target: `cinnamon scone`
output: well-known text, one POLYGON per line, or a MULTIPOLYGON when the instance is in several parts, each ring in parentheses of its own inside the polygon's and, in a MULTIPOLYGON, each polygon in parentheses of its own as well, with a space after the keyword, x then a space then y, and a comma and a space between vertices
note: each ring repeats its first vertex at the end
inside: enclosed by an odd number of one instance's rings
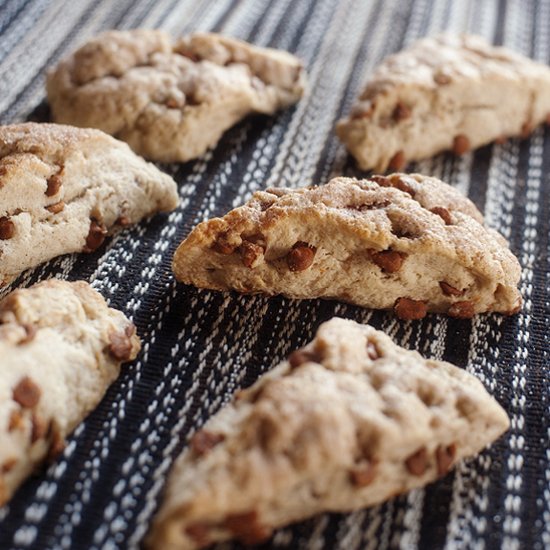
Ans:
POLYGON ((168 480, 164 497, 147 542, 150 548, 166 550, 193 550, 232 537, 247 543, 257 543, 269 537, 273 529, 324 512, 346 512, 380 503, 398 494, 427 484, 444 475, 461 459, 474 455, 496 439, 508 428, 509 421, 505 412, 474 376, 448 363, 428 359, 398 346, 384 333, 349 320, 335 318, 320 327, 313 341, 260 379, 249 389, 242 391, 191 438, 190 445, 176 461, 168 480))
POLYGON ((456 36, 446 34, 420 40, 407 49, 387 58, 375 71, 348 117, 337 123, 337 134, 357 161, 361 169, 382 172, 387 169, 400 170, 409 162, 430 157, 444 150, 450 150, 459 155, 493 141, 501 141, 514 136, 527 137, 538 124, 550 121, 550 68, 502 47, 494 47, 479 37, 466 35, 456 36))
POLYGON ((119 375, 121 363, 133 360, 141 347, 133 324, 120 312, 108 307, 103 298, 85 282, 68 283, 57 280, 50 280, 26 289, 16 290, 0 302, 0 506, 7 502, 21 483, 41 464, 49 457, 54 457, 63 450, 65 439, 99 402, 109 386, 119 375))
POLYGON ((173 263, 176 278, 183 283, 221 291, 233 289, 245 293, 283 294, 295 298, 332 298, 371 308, 394 309, 399 317, 406 320, 423 318, 428 311, 446 313, 453 317, 469 318, 477 313, 493 311, 509 314, 517 312, 522 302, 518 289, 520 266, 503 237, 483 224, 482 216, 473 203, 453 188, 437 179, 420 175, 394 174, 388 177, 376 176, 361 181, 337 177, 324 186, 296 189, 275 188, 255 193, 249 202, 223 216, 199 224, 177 249, 173 263))
POLYGON ((106 236, 117 228, 133 224, 156 212, 173 210, 178 204, 177 188, 174 180, 133 153, 127 145, 100 131, 53 124, 25 123, 0 127, 0 286, 5 285, 23 271, 62 254, 94 251, 102 244, 106 236))
POLYGON ((47 79, 47 93, 55 121, 83 127, 98 128, 127 142, 138 153, 153 160, 182 162, 198 157, 218 142, 224 132, 250 113, 272 114, 297 102, 304 92, 305 74, 299 59, 286 52, 268 48, 261 48, 233 38, 211 33, 197 33, 174 40, 164 31, 138 29, 127 31, 108 31, 90 40, 50 72, 47 79))

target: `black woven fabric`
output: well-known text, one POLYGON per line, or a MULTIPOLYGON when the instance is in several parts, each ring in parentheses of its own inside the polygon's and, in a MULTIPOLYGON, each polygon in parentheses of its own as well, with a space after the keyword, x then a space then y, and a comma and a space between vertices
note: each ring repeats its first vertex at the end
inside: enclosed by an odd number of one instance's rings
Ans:
POLYGON ((198 29, 221 31, 253 42, 294 51, 304 60, 310 77, 310 93, 296 106, 273 118, 251 117, 228 132, 217 148, 191 164, 160 166, 178 181, 182 205, 171 215, 158 216, 113 238, 94 254, 59 258, 20 277, 14 288, 52 277, 89 280, 113 305, 132 317, 145 344, 137 361, 127 367, 100 405, 74 433, 61 459, 28 481, 0 512, 0 549, 138 548, 158 503, 168 470, 190 436, 241 387, 247 386, 291 351, 309 340, 321 322, 338 315, 369 323, 387 332, 400 344, 455 363, 476 374, 508 412, 512 420, 511 430, 488 451, 461 465, 443 480, 377 507, 348 515, 325 515, 277 532, 265 548, 320 549, 454 548, 550 548, 549 352, 550 312, 550 129, 539 128, 529 140, 484 148, 457 160, 444 154, 413 167, 417 171, 439 177, 466 192, 486 215, 487 222, 508 238, 523 267, 521 287, 526 305, 518 316, 482 315, 470 322, 431 316, 419 322, 399 322, 392 315, 328 301, 300 301, 200 291, 174 283, 169 263, 177 245, 197 222, 226 212, 265 186, 297 186, 325 182, 334 175, 361 176, 333 134, 334 122, 347 111, 369 72, 382 58, 422 36, 444 30, 473 32, 546 63, 550 62, 550 1, 518 0, 362 0, 158 0, 84 0, 78 1, 8 0, 0 3, 0 119, 4 124, 29 118, 48 120, 44 100, 44 70, 89 37, 107 28, 161 27, 177 35, 198 29))

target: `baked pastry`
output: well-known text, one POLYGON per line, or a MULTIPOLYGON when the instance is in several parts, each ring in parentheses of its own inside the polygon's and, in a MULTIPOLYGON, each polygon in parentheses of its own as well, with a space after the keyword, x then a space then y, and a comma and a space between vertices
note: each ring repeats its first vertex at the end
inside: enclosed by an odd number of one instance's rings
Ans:
POLYGON ((23 271, 62 254, 84 251, 91 252, 102 244, 106 236, 117 228, 133 224, 156 212, 173 210, 178 204, 177 186, 171 178, 133 153, 128 146, 99 131, 52 124, 27 123, 0 127, 0 286, 5 285, 23 271))
POLYGON ((133 360, 136 356, 140 346, 134 325, 120 312, 109 308, 102 297, 85 282, 70 283, 57 280, 49 280, 27 289, 14 291, 0 302, 0 506, 7 502, 21 483, 48 457, 54 457, 63 450, 65 438, 101 400, 107 388, 118 376, 121 363, 133 360))
POLYGON ((248 543, 256 543, 268 537, 273 529, 326 511, 345 512, 377 504, 411 489, 425 485, 446 474, 457 461, 477 453, 503 433, 509 426, 508 416, 474 376, 448 363, 426 359, 393 343, 389 337, 371 327, 335 317, 320 327, 313 341, 238 395, 191 438, 190 446, 177 460, 169 477, 164 498, 148 540, 149 547, 160 550, 195 549, 233 537, 248 543))
POLYGON ((538 124, 550 121, 550 68, 502 47, 493 47, 477 36, 442 35, 420 40, 407 49, 387 58, 375 71, 360 96, 349 117, 340 121, 337 126, 337 134, 357 161, 361 169, 382 172, 386 170, 401 170, 410 161, 427 158, 445 150, 450 150, 459 155, 488 143, 516 136, 527 137, 538 124))
POLYGON ((173 263, 176 278, 184 283, 222 291, 232 289, 245 293, 283 294, 295 298, 332 298, 371 308, 384 309, 393 308, 401 319, 420 319, 429 311, 447 313, 452 317, 469 318, 479 312, 494 311, 511 314, 519 309, 522 300, 517 288, 521 267, 502 236, 483 225, 482 215, 470 201, 453 188, 436 179, 419 175, 394 174, 388 177, 376 176, 360 181, 347 178, 335 178, 324 186, 298 189, 271 189, 255 193, 249 202, 225 215, 199 224, 177 249, 173 263))
POLYGON ((304 92, 305 76, 300 60, 284 51, 257 47, 236 39, 209 33, 197 33, 173 41, 164 31, 138 29, 129 31, 108 31, 89 41, 50 72, 47 81, 48 97, 55 121, 83 127, 98 128, 127 142, 138 153, 153 160, 184 162, 199 156, 217 143, 225 131, 250 113, 272 114, 297 102, 304 92))

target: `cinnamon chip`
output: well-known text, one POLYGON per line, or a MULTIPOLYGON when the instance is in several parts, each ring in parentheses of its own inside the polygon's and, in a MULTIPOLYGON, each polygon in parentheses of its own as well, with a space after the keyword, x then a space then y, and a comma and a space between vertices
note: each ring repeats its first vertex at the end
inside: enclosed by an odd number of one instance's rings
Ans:
POLYGON ((427 468, 428 460, 427 451, 425 447, 423 447, 411 455, 406 459, 405 464, 409 472, 413 475, 418 476, 422 476, 425 472, 427 468))
POLYGON ((287 264, 291 272, 296 272, 303 271, 309 268, 313 264, 317 248, 303 241, 298 241, 293 246, 286 258, 287 264))
POLYGON ((470 141, 468 137, 462 134, 455 136, 453 143, 453 149, 454 154, 460 156, 468 152, 471 148, 470 141))
POLYGON ((355 467, 350 470, 350 480, 354 486, 361 488, 367 486, 372 483, 372 482, 376 476, 376 471, 375 464, 368 460, 355 467))
POLYGON ((198 522, 192 524, 185 527, 185 533, 201 548, 210 545, 209 527, 206 523, 198 522))
POLYGON ((397 298, 394 308, 395 313, 401 320, 418 320, 424 318, 427 313, 427 306, 425 302, 411 299, 406 297, 397 298))
POLYGON ((394 171, 400 171, 405 167, 406 163, 406 159, 403 151, 400 150, 392 157, 389 163, 388 168, 394 171))
POLYGON ((390 273, 395 273, 399 271, 407 255, 394 251, 390 250, 378 252, 372 252, 370 255, 374 263, 379 267, 385 272, 390 273))
POLYGON ((83 252, 90 253, 98 249, 103 243, 107 234, 107 230, 104 224, 92 218, 90 225, 89 231, 84 248, 83 247, 83 252))
POLYGON ((464 294, 466 290, 461 290, 454 287, 444 281, 439 281, 439 285, 444 295, 449 296, 460 296, 464 294))
POLYGON ((131 325, 121 332, 112 332, 109 336, 110 343, 109 346, 109 352, 114 359, 124 362, 130 360, 132 354, 133 346, 131 338, 135 332, 135 327, 131 325))
POLYGON ((446 225, 452 225, 452 220, 451 213, 446 208, 442 207, 435 207, 431 209, 430 208, 430 212, 439 216, 444 221, 446 225))
POLYGON ((58 173, 54 175, 47 180, 47 188, 45 194, 48 197, 54 196, 58 193, 62 186, 62 180, 58 173))
POLYGON ((46 206, 46 211, 47 210, 52 213, 55 214, 59 213, 64 210, 65 206, 65 205, 64 201, 60 201, 56 203, 48 206, 46 206))
POLYGON ((24 408, 34 408, 38 403, 41 396, 41 391, 37 384, 29 377, 25 375, 13 389, 13 399, 24 408))
POLYGON ((211 247, 215 251, 222 254, 226 255, 230 255, 235 251, 236 247, 234 244, 229 243, 228 238, 228 232, 224 233, 221 233, 214 242, 211 247))
POLYGON ((249 241, 243 241, 242 245, 239 248, 243 264, 248 268, 252 268, 256 266, 259 260, 263 257, 264 251, 263 247, 259 245, 249 241))
POLYGON ((194 454, 198 456, 202 456, 209 452, 213 448, 225 439, 225 435, 211 432, 204 430, 198 430, 193 436, 190 443, 191 448, 194 454))
POLYGON ((259 520, 259 513, 255 510, 244 513, 227 515, 223 525, 233 536, 246 545, 258 544, 265 541, 270 537, 272 532, 270 528, 261 524, 259 520))
POLYGON ((456 302, 449 307, 448 314, 449 316, 460 319, 468 319, 472 318, 475 314, 475 309, 473 301, 462 301, 460 302, 456 302))
POLYGON ((438 476, 442 476, 446 474, 449 470, 453 462, 456 455, 456 446, 454 443, 450 445, 445 447, 439 445, 436 450, 436 460, 437 466, 438 476))
POLYGON ((12 220, 8 217, 0 217, 0 240, 8 240, 14 237, 15 231, 15 225, 12 220))

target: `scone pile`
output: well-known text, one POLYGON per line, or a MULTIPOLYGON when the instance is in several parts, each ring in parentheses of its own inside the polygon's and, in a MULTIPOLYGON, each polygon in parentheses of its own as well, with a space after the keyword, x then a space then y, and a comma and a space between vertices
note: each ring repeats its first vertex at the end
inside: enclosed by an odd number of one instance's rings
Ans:
MULTIPOLYGON (((398 346, 371 326, 336 318, 320 326, 315 339, 243 391, 190 438, 190 444, 176 461, 146 544, 157 550, 195 549, 232 538, 251 544, 266 540, 274 529, 325 511, 344 512, 371 506, 442 477, 459 461, 480 452, 508 429, 508 416, 474 376, 448 363, 428 359, 398 346)), ((176 182, 137 154, 153 160, 185 162, 215 146, 225 131, 250 113, 272 114, 299 101, 306 87, 302 63, 290 54, 214 34, 199 33, 174 40, 159 30, 111 31, 89 41, 48 73, 47 91, 55 122, 73 125, 28 123, 0 127, 0 287, 10 283, 26 270, 63 254, 100 251, 107 236, 154 214, 173 211, 179 204, 176 182)), ((195 227, 175 252, 172 269, 178 282, 212 290, 337 300, 372 309, 391 310, 402 321, 420 320, 430 312, 464 320, 489 311, 511 316, 521 310, 520 265, 503 237, 486 225, 474 203, 440 180, 421 174, 398 173, 355 179, 338 177, 323 185, 267 189, 256 193, 246 204, 195 227)), ((527 135, 550 114, 550 69, 474 37, 443 36, 424 40, 381 63, 348 118, 339 123, 336 131, 363 169, 401 169, 405 164, 450 149, 458 154, 502 138, 527 135)), ((63 451, 64 440, 100 401, 124 363, 135 359, 141 346, 132 321, 113 309, 87 283, 52 280, 10 293, 0 304, 0 506, 35 468, 63 451)))

